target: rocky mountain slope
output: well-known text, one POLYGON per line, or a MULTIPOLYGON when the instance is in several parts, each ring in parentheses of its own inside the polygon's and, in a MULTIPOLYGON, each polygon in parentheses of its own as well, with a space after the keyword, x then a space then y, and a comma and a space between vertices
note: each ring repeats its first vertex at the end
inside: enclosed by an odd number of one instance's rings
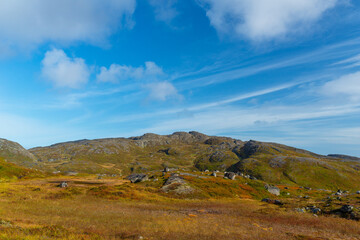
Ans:
POLYGON ((20 145, 21 144, 4 139, 0 139, 0 157, 4 158, 6 160, 20 165, 29 166, 33 165, 36 160, 36 157, 31 153, 20 145))
POLYGON ((0 182, 5 182, 23 178, 26 177, 36 177, 43 176, 43 174, 35 169, 29 169, 37 166, 36 159, 34 155, 24 148, 19 144, 5 139, 0 139, 0 182))
MULTIPOLYGON (((135 235, 113 235, 128 239, 138 239, 138 231, 139 221, 143 220, 143 225, 150 222, 149 229, 154 229, 153 222, 157 223, 155 233, 141 233, 141 236, 159 236, 159 232, 174 232, 174 227, 183 221, 193 228, 193 224, 204 217, 199 226, 219 225, 220 232, 224 229, 236 229, 234 222, 242 221, 245 229, 255 228, 254 236, 259 237, 258 228, 263 232, 262 239, 270 233, 278 233, 283 226, 282 235, 271 235, 269 239, 289 239, 290 228, 294 233, 294 239, 329 239, 333 236, 343 239, 355 239, 359 235, 360 205, 360 162, 354 157, 339 155, 322 156, 308 151, 274 143, 254 141, 244 141, 223 137, 214 137, 195 132, 179 132, 166 136, 148 134, 138 137, 74 141, 26 150, 18 144, 5 140, 1 142, 0 155, 6 156, 6 160, 0 157, 0 174, 2 214, 2 231, 13 237, 23 239, 34 233, 51 240, 55 236, 69 236, 67 231, 62 235, 58 234, 67 229, 78 231, 104 223, 99 229, 110 229, 111 220, 115 219, 111 228, 117 228, 119 219, 114 217, 114 210, 119 209, 117 216, 123 216, 125 222, 132 218, 135 235), (51 225, 34 231, 33 225, 51 221, 51 225), (54 228, 53 217, 64 222, 55 222, 61 228, 54 228), (124 209, 130 206, 131 210, 127 216, 123 214, 124 209), (163 225, 159 224, 158 219, 164 223, 166 231, 160 230, 163 225), (318 226, 323 226, 322 235, 313 235, 320 232, 318 226), (84 221, 75 228, 73 223, 78 223, 80 218, 84 221), (304 237, 304 229, 310 229, 307 234, 310 237, 304 237), (169 222, 176 218, 169 229, 169 222), (245 216, 242 208, 249 212, 245 216), (28 165, 38 169, 29 169, 28 165), (333 235, 328 235, 329 231, 333 231, 333 235), (148 208, 152 203, 155 208, 148 208), (167 220, 163 219, 173 213, 167 220), (143 218, 152 215, 150 219, 143 218), (30 225, 23 224, 29 221, 30 225)), ((192 236, 186 235, 186 240, 198 237, 199 233, 195 232, 192 236)), ((213 236, 204 238, 214 239, 218 236, 219 230, 215 230, 213 236)), ((104 236, 110 237, 109 232, 103 232, 104 236)), ((124 227, 129 232, 129 222, 124 227)), ((245 230, 241 229, 238 233, 243 235, 245 230)), ((165 235, 163 239, 173 238, 165 235)), ((228 231, 222 238, 229 236, 228 231)), ((82 237, 70 237, 77 240, 82 237)), ((205 228, 198 232, 206 232, 205 228)))
POLYGON ((275 143, 267 143, 255 141, 249 141, 245 142, 235 139, 223 137, 212 137, 196 132, 177 132, 170 135, 164 135, 148 134, 138 137, 89 140, 83 140, 56 144, 51 146, 34 148, 29 150, 38 160, 37 167, 44 170, 75 174, 82 173, 114 174, 119 175, 133 172, 137 173, 162 170, 165 166, 172 168, 191 170, 228 171, 238 172, 267 182, 279 184, 292 184, 311 187, 334 189, 340 188, 353 189, 360 188, 360 163, 340 156, 325 156, 275 143))

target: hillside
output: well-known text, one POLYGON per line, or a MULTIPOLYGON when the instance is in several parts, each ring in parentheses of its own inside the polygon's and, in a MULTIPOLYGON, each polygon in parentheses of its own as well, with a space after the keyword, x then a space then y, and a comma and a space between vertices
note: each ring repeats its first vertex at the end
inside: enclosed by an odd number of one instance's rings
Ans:
POLYGON ((179 169, 209 171, 215 170, 239 172, 257 179, 276 184, 292 184, 301 186, 334 189, 340 188, 355 189, 360 188, 360 163, 340 157, 319 155, 308 151, 274 143, 267 143, 250 140, 246 142, 226 137, 214 137, 195 132, 177 132, 169 135, 146 134, 140 137, 85 140, 61 143, 45 147, 34 148, 29 150, 38 160, 38 168, 53 172, 57 171, 74 174, 79 173, 113 174, 122 175, 133 172, 137 173, 162 170, 165 166, 179 169))
POLYGON ((348 239, 356 239, 359 235, 360 205, 360 167, 355 158, 342 155, 323 156, 308 151, 279 144, 254 141, 245 141, 224 137, 214 137, 195 132, 179 132, 166 136, 147 134, 140 137, 87 140, 82 140, 25 150, 20 145, 7 141, 5 150, 0 154, 7 155, 7 160, 0 158, 0 206, 2 213, 0 220, 0 235, 6 239, 225 239, 348 239), (20 166, 31 164, 36 168, 57 173, 50 174, 20 166), (10 161, 18 161, 18 166, 10 161))
POLYGON ((41 177, 45 175, 41 173, 42 172, 33 169, 29 169, 15 164, 14 163, 10 163, 6 160, 1 157, 0 158, 0 182, 4 182, 13 181, 20 179, 36 177, 41 177))
POLYGON ((249 141, 241 148, 234 149, 234 152, 239 156, 240 161, 233 165, 227 170, 234 171, 241 171, 255 176, 268 182, 288 184, 292 183, 307 187, 331 189, 344 188, 350 189, 358 187, 360 169, 360 164, 352 161, 340 158, 323 156, 307 151, 290 147, 284 145, 273 143, 265 143, 253 141, 249 141))
POLYGON ((10 162, 18 164, 24 166, 34 166, 36 159, 34 155, 24 148, 19 144, 5 139, 0 139, 0 157, 10 162))

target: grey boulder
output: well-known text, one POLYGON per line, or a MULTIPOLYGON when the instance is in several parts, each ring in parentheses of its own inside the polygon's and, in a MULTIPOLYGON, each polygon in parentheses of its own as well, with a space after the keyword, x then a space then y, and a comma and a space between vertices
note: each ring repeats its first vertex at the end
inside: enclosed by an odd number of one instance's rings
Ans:
POLYGON ((68 183, 66 182, 61 182, 58 186, 58 187, 63 188, 64 188, 68 187, 68 183))
POLYGON ((265 189, 272 194, 278 196, 280 195, 280 189, 278 187, 270 185, 265 185, 265 189))
POLYGON ((145 174, 132 174, 128 176, 125 178, 131 181, 131 183, 136 183, 146 181, 148 180, 148 176, 145 174))
POLYGON ((349 205, 343 205, 340 209, 341 212, 346 213, 351 213, 353 210, 353 206, 349 205))
POLYGON ((236 174, 232 172, 227 172, 224 174, 224 178, 230 179, 231 180, 235 180, 236 174))
POLYGON ((183 195, 184 194, 190 194, 196 191, 192 188, 182 177, 177 174, 174 174, 168 178, 161 189, 164 192, 173 192, 177 194, 183 195))

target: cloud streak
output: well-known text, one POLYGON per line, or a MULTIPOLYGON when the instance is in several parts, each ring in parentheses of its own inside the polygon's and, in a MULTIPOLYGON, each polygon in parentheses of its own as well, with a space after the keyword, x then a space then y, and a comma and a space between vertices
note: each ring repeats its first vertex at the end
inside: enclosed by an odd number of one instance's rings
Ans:
POLYGON ((144 132, 167 133, 173 131, 182 130, 186 131, 196 129, 200 131, 215 133, 222 132, 227 132, 246 131, 260 129, 271 129, 279 123, 288 124, 295 121, 300 121, 338 117, 356 113, 360 113, 360 105, 337 106, 329 107, 322 107, 317 105, 315 106, 306 106, 302 107, 286 106, 279 106, 251 109, 247 108, 243 109, 235 108, 220 108, 198 112, 191 118, 166 120, 158 122, 157 124, 148 128, 140 130, 144 132))
POLYGON ((205 110, 229 104, 248 99, 265 95, 273 93, 294 87, 304 83, 305 82, 296 82, 260 90, 243 94, 242 94, 225 99, 204 104, 200 104, 192 106, 181 108, 171 109, 169 110, 150 113, 145 113, 124 117, 118 117, 112 118, 109 122, 113 123, 131 121, 138 119, 145 119, 157 117, 167 115, 178 114, 184 112, 184 110, 187 112, 196 112, 205 110))
MULTIPOLYGON (((175 76, 172 80, 175 82, 180 82, 176 85, 182 90, 205 87, 208 86, 222 83, 246 78, 247 77, 270 71, 283 69, 295 66, 307 65, 310 63, 322 63, 330 61, 339 61, 334 64, 324 65, 324 68, 344 68, 339 64, 344 64, 350 62, 355 61, 357 57, 351 58, 347 58, 356 52, 360 52, 360 38, 355 38, 349 40, 334 44, 329 45, 306 53, 302 53, 291 57, 270 61, 262 61, 256 64, 252 64, 244 60, 242 65, 233 64, 224 69, 224 66, 220 64, 213 66, 209 66, 199 71, 191 72, 181 75, 175 76), (340 60, 345 58, 347 60, 340 60)), ((304 70, 303 75, 306 74, 304 70)))
POLYGON ((322 87, 321 91, 324 95, 332 97, 342 98, 346 97, 352 101, 356 102, 360 100, 360 71, 353 73, 345 75, 337 79, 328 82, 322 87))

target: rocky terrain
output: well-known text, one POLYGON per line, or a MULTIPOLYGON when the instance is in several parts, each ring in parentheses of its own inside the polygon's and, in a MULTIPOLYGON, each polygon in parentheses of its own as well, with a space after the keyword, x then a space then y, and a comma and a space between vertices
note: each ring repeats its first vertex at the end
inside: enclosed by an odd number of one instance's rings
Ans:
POLYGON ((335 236, 345 239, 356 239, 360 232, 358 223, 360 219, 360 163, 356 157, 333 154, 326 156, 279 144, 254 141, 245 141, 224 137, 209 136, 196 132, 178 132, 170 135, 145 134, 139 137, 74 141, 26 150, 18 144, 7 140, 0 140, 0 203, 5 211, 5 219, 0 218, 0 232, 5 236, 17 235, 19 240, 28 234, 40 237, 31 239, 123 239, 144 239, 143 235, 147 235, 149 239, 187 239, 191 238, 212 239, 221 239, 233 234, 231 239, 245 239, 242 233, 247 232, 255 239, 331 239, 335 236), (121 220, 137 218, 136 222, 127 222, 127 228, 123 229, 121 234, 114 232, 118 225, 111 213, 120 209, 114 205, 121 204, 131 215, 121 218, 121 220), (148 230, 139 231, 139 222, 144 226, 151 222, 157 222, 159 212, 168 220, 158 223, 156 228, 150 225, 148 230), (201 226, 211 224, 207 221, 224 229, 228 228, 228 233, 221 234, 217 231, 203 231, 201 226), (243 229, 233 223, 242 216, 242 221, 247 227, 243 229), (173 231, 179 223, 190 220, 190 224, 173 231), (99 222, 96 217, 88 219, 92 212, 105 218, 99 222), (70 211, 72 215, 61 220, 53 220, 53 216, 69 216, 70 211), (174 224, 169 233, 165 231, 169 223, 174 224), (51 222, 62 228, 48 226, 49 218, 51 222), (34 224, 40 224, 36 231, 31 230, 34 224), (230 222, 217 220, 233 218, 230 222), (151 218, 145 221, 144 212, 151 218), (94 227, 88 229, 89 221, 94 227), (24 218, 30 224, 24 225, 24 218), (71 231, 75 227, 82 230, 71 231), (328 232, 328 226, 332 226, 332 230, 328 232), (63 209, 54 208, 55 204, 63 209), (294 225, 283 227, 292 222, 294 225), (161 228, 166 232, 158 233, 161 228), (200 225, 194 230, 194 224, 200 225))
POLYGON ((177 132, 170 135, 147 134, 138 137, 89 140, 83 140, 61 143, 49 146, 30 149, 28 155, 36 157, 36 168, 50 172, 69 174, 85 173, 100 174, 112 174, 125 175, 133 172, 138 173, 159 170, 165 167, 193 170, 225 171, 238 172, 268 182, 278 184, 294 184, 311 187, 335 189, 340 188, 360 188, 360 162, 354 161, 355 157, 337 155, 323 156, 308 151, 274 143, 267 143, 250 140, 245 141, 224 137, 217 137, 209 136, 196 132, 177 132))
POLYGON ((28 151, 19 144, 5 139, 0 138, 0 157, 2 157, 12 162, 28 166, 35 162, 36 158, 32 153, 28 151))

